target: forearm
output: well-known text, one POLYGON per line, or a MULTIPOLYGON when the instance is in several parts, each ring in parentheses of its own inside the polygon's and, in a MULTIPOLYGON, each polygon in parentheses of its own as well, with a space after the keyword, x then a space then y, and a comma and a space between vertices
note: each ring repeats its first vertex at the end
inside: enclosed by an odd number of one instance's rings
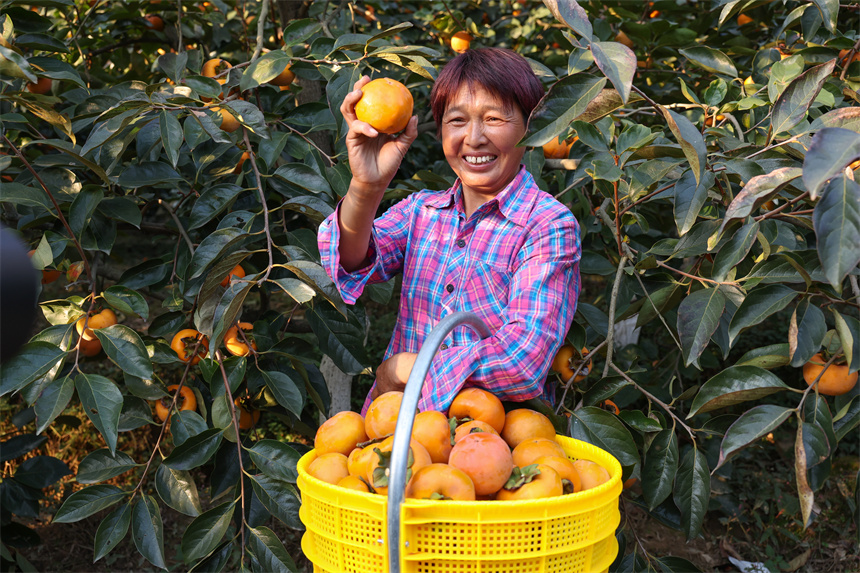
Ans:
POLYGON ((353 180, 345 197, 340 206, 338 222, 340 233, 339 250, 341 265, 345 271, 352 272, 361 268, 368 264, 367 254, 374 220, 385 189, 372 189, 353 180))

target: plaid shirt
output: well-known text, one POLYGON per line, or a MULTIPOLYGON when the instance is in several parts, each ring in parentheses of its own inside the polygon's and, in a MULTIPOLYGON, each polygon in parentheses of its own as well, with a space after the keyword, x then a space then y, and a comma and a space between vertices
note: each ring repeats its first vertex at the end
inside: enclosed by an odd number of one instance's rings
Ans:
MULTIPOLYGON (((553 402, 551 388, 544 389, 547 371, 572 322, 580 289, 580 230, 570 210, 539 188, 523 165, 511 183, 466 219, 459 180, 447 192, 418 191, 394 205, 373 222, 369 265, 350 274, 341 267, 338 251, 340 234, 337 222, 339 207, 320 226, 318 239, 323 265, 347 303, 353 305, 367 283, 384 282, 403 272, 399 316, 384 359, 401 352, 417 353, 432 329, 443 317, 457 311, 470 311, 482 318, 495 335, 483 340, 465 324, 453 329, 435 355, 419 401, 419 409, 446 411, 456 394, 467 385, 488 390, 504 400, 521 401, 540 396, 553 402)), ((368 394, 362 412, 366 411, 371 400, 368 394)))

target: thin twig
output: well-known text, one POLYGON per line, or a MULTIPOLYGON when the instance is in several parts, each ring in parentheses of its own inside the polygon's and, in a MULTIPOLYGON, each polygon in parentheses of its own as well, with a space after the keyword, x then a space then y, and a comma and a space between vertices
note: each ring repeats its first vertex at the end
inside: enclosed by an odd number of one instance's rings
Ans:
POLYGON ((167 202, 160 198, 159 197, 158 203, 167 210, 173 219, 178 228, 179 232, 185 241, 188 247, 191 254, 194 255, 194 248, 193 244, 181 223, 173 210, 167 202))
POLYGON ((758 221, 766 219, 771 217, 790 207, 796 203, 800 201, 809 195, 809 191, 806 191, 801 194, 793 199, 790 200, 784 204, 777 207, 773 210, 769 212, 759 216, 755 217, 755 220, 758 221))
POLYGON ((612 359, 614 347, 614 335, 615 313, 622 275, 627 258, 627 255, 622 255, 616 271, 615 280, 611 294, 610 300, 608 324, 607 343, 607 351, 606 362, 603 372, 603 378, 607 377, 612 359))
POLYGON ((655 260, 657 265, 677 273, 688 278, 704 283, 720 285, 728 285, 738 287, 740 287, 739 283, 732 281, 717 281, 693 275, 690 274, 670 266, 659 260, 655 260))
POLYGON ((267 279, 273 268, 273 243, 269 221, 269 211, 267 206, 265 194, 262 188, 261 176, 256 161, 256 156, 251 146, 247 130, 243 127, 242 129, 246 152, 249 154, 249 158, 254 172, 258 191, 264 216, 264 229, 266 234, 267 242, 268 264, 264 276, 259 280, 258 284, 263 284, 267 279))
POLYGON ((827 369, 834 363, 838 356, 835 352, 828 361, 824 365, 822 369, 814 380, 803 393, 803 395, 796 409, 797 412, 800 412, 806 399, 809 394, 815 387, 817 392, 817 386, 819 381, 823 376, 827 369))
POLYGON ((230 387, 229 381, 223 363, 224 357, 219 348, 215 355, 218 363, 230 409, 236 437, 238 461, 239 466, 240 498, 242 522, 241 521, 240 529, 242 540, 242 562, 244 561, 245 541, 245 505, 244 470, 242 458, 242 447, 240 429, 235 405, 230 387))
POLYGON ((651 297, 640 276, 634 269, 633 274, 638 281, 648 300, 651 304, 655 311, 655 313, 663 324, 680 350, 683 351, 682 345, 664 318, 663 313, 659 311, 657 306, 651 297))
POLYGON ((623 209, 619 212, 619 217, 624 215, 628 211, 632 208, 644 202, 658 194, 663 192, 674 186, 677 183, 674 181, 646 195, 623 209))
POLYGON ((687 431, 687 432, 695 443, 695 436, 692 429, 686 424, 673 412, 671 407, 666 404, 647 391, 621 370, 613 363, 608 363, 613 370, 614 370, 644 395, 649 400, 657 404, 663 409, 680 425, 687 431))
MULTIPOLYGON (((586 359, 583 355, 583 359, 576 369, 565 383, 564 390, 556 408, 556 414, 558 414, 563 406, 566 395, 583 368, 591 361, 593 361, 593 358, 586 359)), ((593 357, 601 348, 607 344, 608 340, 604 340, 592 349, 588 354, 593 357)))
POLYGON ((256 46, 253 54, 250 60, 252 62, 259 58, 263 48, 266 19, 268 12, 269 4, 269 0, 262 0, 259 2, 260 6, 260 13, 258 19, 257 25, 256 46))

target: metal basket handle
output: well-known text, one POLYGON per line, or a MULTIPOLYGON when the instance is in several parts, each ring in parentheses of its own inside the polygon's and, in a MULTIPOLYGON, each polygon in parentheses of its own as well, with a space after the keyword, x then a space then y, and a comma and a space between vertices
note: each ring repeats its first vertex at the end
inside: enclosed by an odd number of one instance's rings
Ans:
POLYGON ((405 495, 408 453, 417 406, 423 384, 430 369, 432 360, 447 335, 456 327, 464 324, 472 328, 482 339, 490 337, 492 333, 482 319, 473 313, 461 311, 446 316, 433 328, 419 351, 406 385, 396 424, 390 466, 387 506, 387 522, 389 573, 398 573, 400 569, 401 535, 400 524, 401 509, 405 495))

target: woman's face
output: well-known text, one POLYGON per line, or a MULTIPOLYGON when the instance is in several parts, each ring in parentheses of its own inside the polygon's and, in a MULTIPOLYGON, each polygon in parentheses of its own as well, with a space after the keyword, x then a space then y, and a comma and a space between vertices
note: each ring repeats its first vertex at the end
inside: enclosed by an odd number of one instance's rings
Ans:
POLYGON ((516 105, 509 109, 496 97, 479 85, 463 85, 449 103, 443 116, 441 129, 443 149, 447 160, 462 182, 464 192, 493 195, 502 190, 517 174, 526 148, 515 146, 525 134, 525 122, 521 112, 516 105))

